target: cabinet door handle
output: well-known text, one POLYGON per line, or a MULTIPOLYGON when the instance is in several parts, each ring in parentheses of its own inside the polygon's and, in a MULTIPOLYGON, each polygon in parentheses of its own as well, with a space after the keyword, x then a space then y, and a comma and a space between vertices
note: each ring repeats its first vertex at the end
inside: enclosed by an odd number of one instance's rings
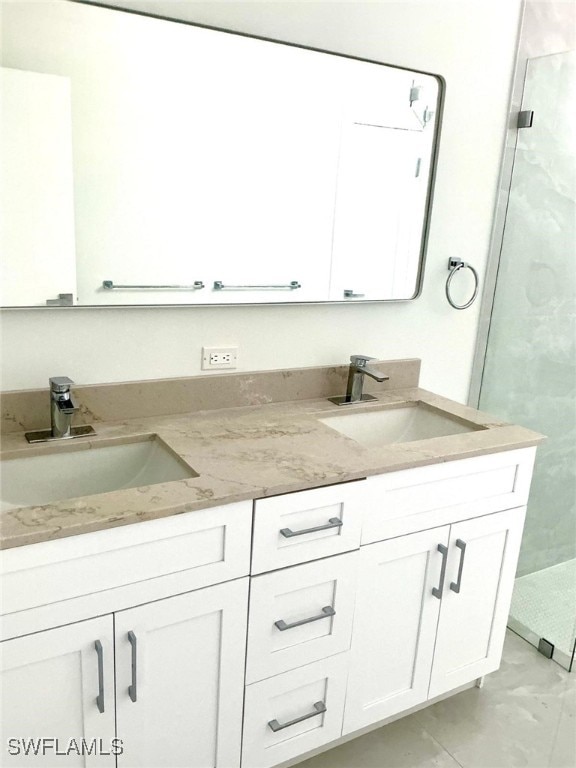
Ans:
POLYGON ((336 612, 331 606, 326 606, 321 609, 321 614, 312 617, 299 620, 288 624, 283 620, 279 620, 273 623, 281 631, 283 631, 317 621, 328 617, 335 616, 336 612))
POLYGON ((98 694, 96 698, 96 703, 100 713, 104 713, 105 709, 104 696, 104 679, 103 656, 103 648, 100 640, 95 640, 94 646, 97 654, 98 664, 98 694))
POLYGON ((137 640, 134 631, 130 631, 126 634, 131 645, 131 675, 132 681, 128 688, 128 694, 133 703, 137 701, 137 640))
POLYGON ((222 282, 224 281, 214 281, 213 286, 213 290, 293 290, 301 288, 301 284, 297 281, 291 281, 285 284, 270 284, 248 285, 247 284, 241 285, 227 285, 222 282))
POLYGON ((465 557, 466 549, 466 543, 460 539, 456 539, 456 545, 461 551, 459 567, 458 571, 457 582, 451 582, 450 587, 451 590, 459 594, 461 588, 462 576, 465 557))
POLYGON ((268 725, 273 732, 276 732, 326 712, 327 710, 325 703, 321 701, 313 704, 315 711, 281 724, 275 719, 268 722, 268 725))
POLYGON ((447 561, 448 550, 446 546, 442 544, 438 544, 437 549, 442 555, 442 561, 439 585, 432 589, 432 594, 440 600, 442 599, 443 590, 447 561))
POLYGON ((323 525, 300 530, 298 531, 293 531, 289 528, 285 528, 280 530, 281 535, 287 538, 298 536, 314 532, 331 529, 332 528, 339 528, 343 526, 343 522, 338 518, 330 518, 328 523, 323 525))

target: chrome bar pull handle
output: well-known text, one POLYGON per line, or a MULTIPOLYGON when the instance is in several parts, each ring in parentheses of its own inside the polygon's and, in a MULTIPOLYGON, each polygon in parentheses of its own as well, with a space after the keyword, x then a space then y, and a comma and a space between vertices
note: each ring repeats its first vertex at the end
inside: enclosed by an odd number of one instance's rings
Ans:
POLYGON ((444 581, 445 577, 447 562, 448 548, 442 544, 438 544, 437 549, 442 555, 442 561, 439 585, 432 589, 432 594, 440 600, 442 599, 444 581))
POLYGON ((289 528, 280 529, 280 533, 284 538, 289 538, 319 531, 343 527, 343 522, 338 518, 330 518, 328 523, 323 525, 300 530, 294 531, 289 528))
POLYGON ((279 731, 296 724, 304 721, 321 714, 325 713, 327 709, 324 702, 321 701, 313 704, 315 711, 281 724, 275 719, 268 722, 268 725, 273 732, 279 731))
POLYGON ((133 703, 137 701, 137 640, 134 632, 130 630, 127 634, 131 647, 131 675, 132 681, 128 688, 128 694, 133 703))
POLYGON ((321 614, 312 617, 299 620, 291 623, 287 623, 283 620, 279 620, 274 623, 278 630, 283 631, 314 622, 329 617, 335 616, 336 613, 332 606, 326 606, 321 609, 321 614))
POLYGON ((201 281, 194 281, 192 285, 170 284, 116 284, 111 280, 104 280, 102 283, 102 288, 108 290, 122 289, 135 290, 200 290, 204 288, 204 283, 201 281))
POLYGON ((97 707, 100 713, 105 713, 104 690, 104 679, 103 656, 103 648, 100 640, 95 640, 94 646, 97 654, 98 664, 98 693, 96 700, 97 707))
POLYGON ((297 281, 291 281, 286 284, 272 284, 250 285, 228 285, 223 283, 223 281, 214 281, 213 286, 213 290, 219 291, 224 290, 293 290, 301 288, 301 284, 297 281))
POLYGON ((450 587, 451 590, 457 593, 460 593, 462 578, 466 549, 466 543, 460 539, 456 539, 456 545, 461 551, 459 567, 458 571, 457 582, 451 582, 450 587))

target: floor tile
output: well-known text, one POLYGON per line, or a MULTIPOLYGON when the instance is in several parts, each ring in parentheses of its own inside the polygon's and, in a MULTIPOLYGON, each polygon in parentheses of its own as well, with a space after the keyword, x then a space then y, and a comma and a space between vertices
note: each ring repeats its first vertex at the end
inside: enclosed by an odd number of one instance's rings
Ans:
POLYGON ((472 689, 421 711, 416 716, 422 726, 466 768, 511 768, 519 765, 528 768, 543 768, 548 765, 556 741, 569 674, 558 665, 546 659, 521 638, 508 633, 502 664, 499 672, 486 676, 484 689, 472 689))
POLYGON ((413 716, 402 719, 299 764, 297 768, 460 768, 459 764, 420 726, 413 716))
POLYGON ((563 704, 557 731, 551 756, 549 763, 549 768, 574 768, 576 765, 576 674, 573 674, 568 682, 567 687, 563 696, 563 704))

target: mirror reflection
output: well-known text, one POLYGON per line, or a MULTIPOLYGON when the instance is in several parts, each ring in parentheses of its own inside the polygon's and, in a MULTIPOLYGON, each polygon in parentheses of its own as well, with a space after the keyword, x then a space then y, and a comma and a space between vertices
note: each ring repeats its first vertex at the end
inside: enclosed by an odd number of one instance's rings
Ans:
POLYGON ((79 3, 53 1, 4 4, 1 74, 3 154, 1 306, 200 304, 388 300, 411 299, 417 294, 421 277, 437 127, 439 84, 434 76, 224 32, 79 3))

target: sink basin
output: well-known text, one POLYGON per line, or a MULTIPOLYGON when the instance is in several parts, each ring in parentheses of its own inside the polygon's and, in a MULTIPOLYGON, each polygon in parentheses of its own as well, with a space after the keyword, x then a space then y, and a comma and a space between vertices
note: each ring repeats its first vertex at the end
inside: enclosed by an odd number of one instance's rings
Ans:
POLYGON ((376 447, 393 443, 408 442, 475 431, 481 428, 470 422, 465 422, 446 414, 438 412, 420 403, 404 407, 375 410, 354 413, 350 412, 341 415, 319 419, 322 423, 367 447, 376 447))
POLYGON ((69 451, 2 460, 0 464, 0 511, 23 506, 40 505, 72 498, 199 476, 196 472, 182 461, 155 435, 149 435, 137 441, 100 447, 92 443, 89 447, 80 445, 69 451))

